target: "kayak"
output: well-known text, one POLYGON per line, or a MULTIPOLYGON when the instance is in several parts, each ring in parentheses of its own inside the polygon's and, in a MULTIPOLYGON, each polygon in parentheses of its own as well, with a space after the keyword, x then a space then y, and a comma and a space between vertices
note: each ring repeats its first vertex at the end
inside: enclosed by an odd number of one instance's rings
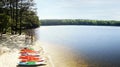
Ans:
POLYGON ((41 65, 45 65, 45 60, 44 59, 40 57, 39 52, 34 50, 33 48, 24 48, 20 50, 20 57, 19 55, 20 63, 19 61, 18 65, 21 65, 24 66, 22 65, 26 66, 30 66, 41 65))
POLYGON ((22 62, 33 61, 40 62, 38 61, 43 61, 45 60, 39 57, 33 56, 20 56, 19 59, 21 59, 22 62))
POLYGON ((24 65, 25 66, 34 66, 38 65, 36 66, 41 65, 46 65, 45 62, 18 62, 20 63, 17 65, 22 66, 24 65))

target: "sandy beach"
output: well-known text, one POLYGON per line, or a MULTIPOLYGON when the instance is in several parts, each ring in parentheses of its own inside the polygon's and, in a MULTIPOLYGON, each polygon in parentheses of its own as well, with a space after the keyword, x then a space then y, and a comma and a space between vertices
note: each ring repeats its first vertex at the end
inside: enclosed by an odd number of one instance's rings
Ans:
POLYGON ((44 56, 43 52, 41 51, 43 51, 41 47, 37 44, 35 43, 37 42, 35 42, 31 44, 30 44, 30 41, 28 38, 28 42, 29 41, 27 44, 29 44, 31 45, 27 45, 26 45, 25 39, 25 35, 14 35, 8 36, 10 35, 4 35, 2 40, 1 38, 0 45, 0 67, 19 67, 17 66, 19 62, 19 59, 18 59, 20 55, 19 51, 21 51, 19 50, 25 47, 31 47, 38 51, 40 51, 41 58, 43 56, 44 56))
MULTIPOLYGON (((62 46, 61 46, 50 44, 43 42, 37 41, 39 40, 33 41, 35 42, 31 44, 33 45, 25 45, 25 35, 15 35, 7 37, 7 39, 5 40, 1 40, 0 53, 1 54, 0 57, 1 64, 0 62, 0 67, 19 67, 17 66, 19 61, 19 59, 18 58, 20 54, 19 53, 20 49, 27 46, 27 47, 31 47, 38 51, 40 51, 40 56, 44 58, 45 58, 46 62, 46 65, 44 66, 37 66, 40 67, 77 67, 79 66, 76 58, 74 57, 77 57, 72 54, 74 54, 69 48, 62 46)), ((84 63, 83 61, 79 63, 84 63)))
POLYGON ((24 47, 30 47, 36 50, 36 51, 40 51, 40 53, 39 53, 41 57, 45 59, 45 64, 47 65, 41 66, 36 66, 39 67, 56 67, 52 62, 54 61, 52 60, 51 59, 51 58, 49 54, 48 52, 47 54, 47 49, 42 46, 42 45, 43 44, 38 41, 34 41, 32 44, 29 43, 30 41, 28 40, 29 42, 28 43, 31 45, 27 45, 26 46, 25 39, 25 35, 11 35, 13 36, 8 35, 4 35, 3 38, 5 39, 1 39, 0 44, 0 58, 1 64, 0 62, 0 67, 20 67, 22 66, 18 66, 19 61, 18 57, 19 59, 20 53, 19 54, 20 49, 22 49, 24 47))

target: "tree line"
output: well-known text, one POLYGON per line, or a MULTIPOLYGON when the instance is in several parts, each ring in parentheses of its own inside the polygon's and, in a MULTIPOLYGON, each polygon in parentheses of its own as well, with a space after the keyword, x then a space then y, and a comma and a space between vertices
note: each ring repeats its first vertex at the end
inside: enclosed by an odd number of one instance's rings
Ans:
POLYGON ((110 20, 93 20, 79 19, 48 19, 44 20, 41 20, 41 25, 98 25, 111 26, 120 26, 120 21, 110 20))
POLYGON ((40 22, 38 17, 36 13, 36 10, 34 0, 0 0, 0 31, 1 35, 7 32, 10 32, 12 34, 17 34, 17 33, 21 34, 22 32, 22 30, 28 29, 32 29, 40 26, 40 22))

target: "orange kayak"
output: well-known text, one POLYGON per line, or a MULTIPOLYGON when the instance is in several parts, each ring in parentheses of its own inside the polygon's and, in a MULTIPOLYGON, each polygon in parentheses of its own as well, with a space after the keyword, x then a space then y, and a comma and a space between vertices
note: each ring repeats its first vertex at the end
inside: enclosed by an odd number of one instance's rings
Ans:
POLYGON ((23 49, 19 52, 22 53, 38 53, 36 51, 28 49, 23 49))
POLYGON ((18 58, 22 60, 21 61, 25 62, 30 61, 36 61, 36 62, 40 61, 40 58, 39 57, 31 56, 21 56, 18 58))

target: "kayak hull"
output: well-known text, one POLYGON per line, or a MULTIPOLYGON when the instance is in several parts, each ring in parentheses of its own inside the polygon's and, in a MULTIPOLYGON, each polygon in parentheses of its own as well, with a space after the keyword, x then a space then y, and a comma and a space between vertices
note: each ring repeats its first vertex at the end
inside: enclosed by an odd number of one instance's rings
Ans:
POLYGON ((17 65, 20 66, 36 66, 47 65, 43 62, 37 62, 34 64, 28 64, 25 62, 21 62, 17 65))

